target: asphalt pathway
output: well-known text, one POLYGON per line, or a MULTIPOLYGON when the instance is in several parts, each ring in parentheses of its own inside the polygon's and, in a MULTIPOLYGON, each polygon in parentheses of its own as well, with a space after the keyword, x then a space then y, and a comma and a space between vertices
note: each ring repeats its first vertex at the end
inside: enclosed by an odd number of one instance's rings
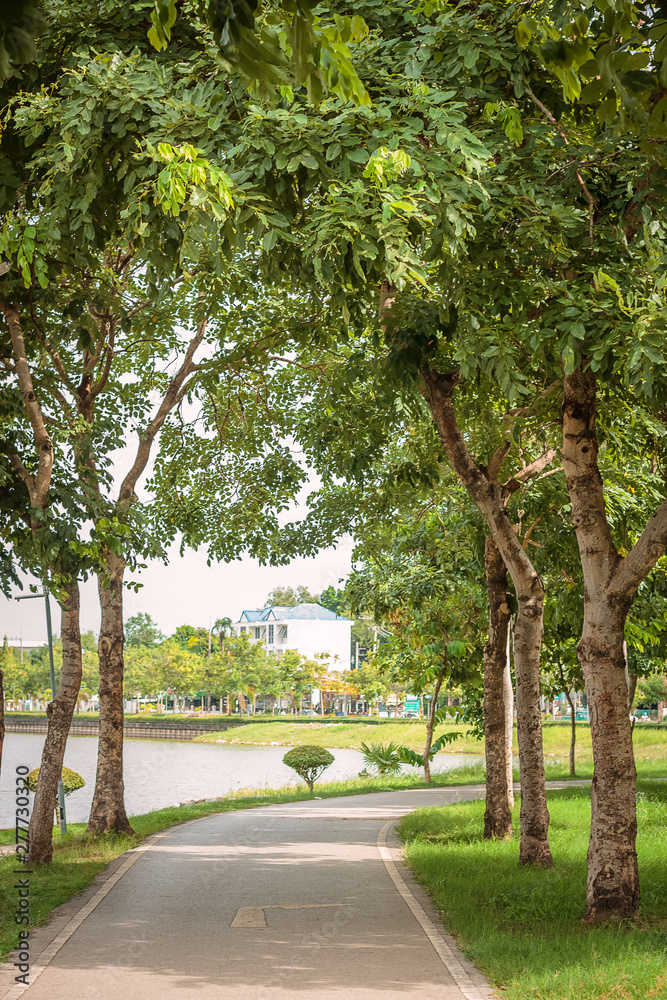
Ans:
POLYGON ((167 830, 116 861, 86 892, 58 909, 49 925, 33 931, 30 987, 14 986, 11 965, 3 966, 0 995, 7 1000, 206 1000, 352 1000, 486 1000, 496 995, 477 971, 460 955, 422 892, 402 864, 393 829, 398 818, 416 808, 481 797, 483 785, 383 793, 313 801, 218 814, 167 830))

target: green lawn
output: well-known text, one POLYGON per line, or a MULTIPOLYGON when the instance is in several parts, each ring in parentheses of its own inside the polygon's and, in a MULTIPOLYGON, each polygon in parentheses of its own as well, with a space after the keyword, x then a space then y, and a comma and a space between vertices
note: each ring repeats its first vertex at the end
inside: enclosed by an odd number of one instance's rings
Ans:
MULTIPOLYGON (((215 732, 195 738, 195 742, 246 745, 292 746, 302 742, 330 748, 359 748, 360 742, 398 742, 416 750, 423 749, 425 736, 425 722, 383 722, 378 724, 355 722, 284 722, 250 724, 240 729, 215 732)), ((667 776, 667 728, 647 727, 637 724, 633 737, 638 774, 645 777, 667 776)), ((567 777, 570 734, 570 726, 546 722, 543 727, 543 745, 549 778, 567 777)), ((593 767, 590 730, 589 726, 579 724, 577 728, 576 755, 577 777, 592 777, 593 767)), ((460 738, 442 753, 484 754, 484 741, 465 736, 468 726, 450 724, 439 728, 437 732, 454 731, 460 732, 460 738)), ((515 728, 514 739, 514 752, 518 755, 515 728)))
MULTIPOLYGON (((400 827, 408 862, 419 880, 432 895, 448 929, 455 934, 465 952, 502 992, 505 1000, 654 1000, 667 998, 667 784, 641 780, 638 799, 638 848, 642 897, 640 920, 620 927, 589 928, 581 923, 585 901, 586 857, 590 816, 589 789, 576 787, 548 793, 551 817, 550 840, 555 867, 549 871, 518 867, 518 836, 512 842, 489 842, 482 839, 483 802, 461 803, 444 808, 418 810, 403 820, 400 827)), ((519 823, 517 807, 514 820, 516 830, 519 823)))

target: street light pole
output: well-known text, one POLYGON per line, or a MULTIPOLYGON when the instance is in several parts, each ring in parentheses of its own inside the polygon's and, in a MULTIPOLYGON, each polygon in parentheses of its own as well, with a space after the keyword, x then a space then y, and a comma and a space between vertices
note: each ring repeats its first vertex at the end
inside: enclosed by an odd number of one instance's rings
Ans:
MULTIPOLYGON (((38 594, 19 596, 14 599, 18 601, 43 597, 45 601, 47 633, 49 656, 50 680, 52 696, 53 701, 56 695, 52 632, 52 628, 50 606, 50 600, 48 591, 45 585, 43 585, 43 594, 38 594)), ((64 836, 67 832, 64 786, 61 776, 59 780, 58 789, 58 806, 61 834, 64 836)))

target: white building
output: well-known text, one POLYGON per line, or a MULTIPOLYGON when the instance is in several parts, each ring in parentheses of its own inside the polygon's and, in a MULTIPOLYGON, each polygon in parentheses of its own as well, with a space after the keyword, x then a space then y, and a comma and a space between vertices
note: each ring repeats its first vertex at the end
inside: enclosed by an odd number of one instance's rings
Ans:
POLYGON ((336 614, 318 604, 302 603, 292 607, 274 606, 255 611, 251 610, 243 611, 238 622, 234 623, 236 635, 248 634, 252 642, 263 642, 267 653, 278 653, 287 650, 294 650, 310 660, 328 655, 330 668, 337 671, 348 670, 351 664, 351 634, 352 620, 336 614))

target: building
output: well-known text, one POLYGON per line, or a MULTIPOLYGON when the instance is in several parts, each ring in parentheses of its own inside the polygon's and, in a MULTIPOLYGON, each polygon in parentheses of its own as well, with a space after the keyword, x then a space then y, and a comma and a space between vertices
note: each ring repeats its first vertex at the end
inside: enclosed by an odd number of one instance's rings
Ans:
POLYGON ((292 607, 274 606, 254 611, 244 610, 234 628, 237 635, 248 634, 251 641, 263 643, 267 653, 278 653, 287 650, 295 650, 309 660, 329 656, 329 668, 336 671, 349 670, 351 663, 351 636, 352 620, 336 614, 318 604, 302 603, 292 607))

